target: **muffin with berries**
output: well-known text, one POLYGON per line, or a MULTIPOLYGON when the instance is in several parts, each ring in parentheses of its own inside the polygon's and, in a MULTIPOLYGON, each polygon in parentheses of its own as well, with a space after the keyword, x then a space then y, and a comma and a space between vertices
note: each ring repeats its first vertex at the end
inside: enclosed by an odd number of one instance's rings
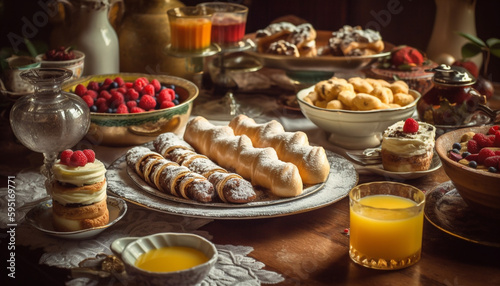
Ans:
POLYGON ((433 87, 432 80, 434 73, 432 72, 427 72, 428 69, 432 69, 438 65, 427 58, 424 53, 420 52, 418 49, 408 46, 396 46, 391 52, 389 56, 382 58, 376 63, 371 66, 371 68, 366 71, 370 77, 382 79, 389 81, 402 80, 406 82, 410 88, 419 92, 423 95, 433 87))
POLYGON ((53 202, 53 213, 52 217, 54 229, 58 231, 76 231, 106 225, 109 221, 109 212, 107 206, 107 197, 106 190, 107 184, 105 175, 106 169, 103 163, 95 158, 95 152, 89 149, 73 151, 68 149, 62 152, 52 169, 54 177, 51 188, 51 194, 53 202))

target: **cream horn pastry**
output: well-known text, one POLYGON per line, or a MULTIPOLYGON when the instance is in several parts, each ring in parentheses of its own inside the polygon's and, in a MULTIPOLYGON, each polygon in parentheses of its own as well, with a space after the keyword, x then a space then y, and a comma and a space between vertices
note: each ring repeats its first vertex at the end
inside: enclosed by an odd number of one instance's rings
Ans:
POLYGON ((213 185, 204 177, 189 170, 189 169, 163 157, 159 153, 152 151, 145 147, 134 147, 128 151, 126 157, 127 163, 148 184, 164 193, 183 198, 195 200, 201 202, 212 202, 216 194, 213 185))
POLYGON ((291 163, 280 161, 274 148, 255 148, 252 143, 249 137, 245 135, 238 136, 234 135, 233 130, 228 126, 215 126, 203 117, 198 116, 190 120, 187 124, 184 136, 184 140, 198 151, 228 170, 233 170, 244 178, 250 180, 253 185, 257 185, 268 189, 272 194, 282 197, 292 197, 301 194, 303 190, 303 184, 297 166, 291 163))
POLYGON ((328 177, 330 170, 330 165, 324 148, 319 146, 310 146, 307 136, 304 132, 286 132, 281 124, 274 120, 264 124, 257 124, 253 119, 243 115, 238 115, 231 120, 229 124, 235 135, 246 135, 251 139, 253 146, 259 148, 272 147, 276 152, 280 160, 292 163, 297 166, 301 177, 304 184, 315 184, 324 182, 328 177))
POLYGON ((225 169, 221 167, 204 155, 196 153, 192 147, 180 137, 173 133, 165 133, 158 136, 153 143, 155 147, 162 148, 169 151, 164 156, 177 163, 188 168, 188 169, 205 177, 213 184, 219 197, 223 202, 236 203, 247 203, 256 199, 256 193, 251 183, 235 173, 230 173, 225 169))

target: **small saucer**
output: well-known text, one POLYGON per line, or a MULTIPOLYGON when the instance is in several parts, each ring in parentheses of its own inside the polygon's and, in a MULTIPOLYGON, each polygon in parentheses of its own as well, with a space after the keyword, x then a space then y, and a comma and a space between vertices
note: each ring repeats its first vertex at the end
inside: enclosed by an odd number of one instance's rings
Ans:
POLYGON ((26 215, 26 219, 32 226, 45 233, 56 237, 70 239, 86 239, 97 235, 120 220, 124 216, 127 211, 127 205, 124 200, 116 197, 108 196, 107 198, 107 202, 109 213, 109 222, 107 225, 78 231, 64 232, 55 231, 53 226, 51 217, 52 215, 52 199, 40 203, 31 209, 26 215))
POLYGON ((368 170, 373 173, 385 176, 390 178, 397 179, 403 179, 407 180, 419 178, 429 174, 439 169, 442 165, 441 161, 438 155, 434 153, 429 169, 424 171, 400 172, 387 171, 383 168, 382 164, 376 165, 367 166, 364 170, 368 170))
POLYGON ((192 51, 181 51, 173 49, 172 50, 171 44, 168 44, 165 49, 166 54, 171 56, 183 58, 183 57, 187 58, 198 57, 206 57, 214 55, 220 52, 221 52, 221 47, 215 44, 211 44, 208 48, 202 50, 192 51))
POLYGON ((426 202, 424 212, 425 216, 429 222, 439 229, 447 233, 464 240, 483 245, 496 247, 500 247, 500 231, 498 227, 500 221, 481 216, 473 211, 465 202, 460 195, 451 181, 448 181, 441 184, 432 190, 426 193, 426 202))

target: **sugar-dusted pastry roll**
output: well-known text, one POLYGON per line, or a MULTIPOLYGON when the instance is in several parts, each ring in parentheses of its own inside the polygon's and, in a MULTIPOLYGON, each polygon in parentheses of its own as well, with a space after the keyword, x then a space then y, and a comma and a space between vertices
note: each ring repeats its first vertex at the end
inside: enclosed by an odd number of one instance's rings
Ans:
POLYGON ((304 184, 314 184, 321 183, 327 180, 330 170, 330 165, 324 148, 319 146, 310 146, 307 136, 304 132, 286 132, 281 124, 274 120, 264 124, 257 124, 253 119, 243 115, 238 115, 231 120, 229 124, 235 135, 247 135, 251 140, 254 147, 261 148, 271 147, 275 150, 280 160, 292 163, 297 166, 301 177, 304 184))
POLYGON ((198 116, 190 120, 187 124, 184 136, 184 140, 192 146, 199 152, 205 155, 224 168, 235 171, 244 178, 250 180, 253 185, 257 185, 268 189, 272 194, 282 197, 292 197, 301 194, 303 190, 303 184, 297 166, 291 163, 280 161, 274 148, 254 148, 248 136, 244 135, 238 136, 234 135, 233 130, 228 126, 215 126, 202 117, 198 116))

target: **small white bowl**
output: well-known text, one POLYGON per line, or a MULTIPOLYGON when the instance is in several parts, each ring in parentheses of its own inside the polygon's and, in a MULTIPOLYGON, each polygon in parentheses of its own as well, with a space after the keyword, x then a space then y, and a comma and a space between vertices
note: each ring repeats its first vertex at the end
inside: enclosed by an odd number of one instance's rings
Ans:
POLYGON ((77 58, 71 60, 61 61, 49 61, 43 59, 44 54, 40 54, 36 56, 36 60, 41 63, 41 68, 65 68, 70 70, 74 73, 71 79, 77 79, 81 77, 83 73, 84 68, 84 64, 85 54, 80 51, 74 50, 73 52, 77 58))
POLYGON ((320 128, 329 133, 329 141, 338 146, 348 149, 362 149, 376 147, 380 145, 383 131, 388 127, 398 121, 411 117, 415 113, 417 101, 421 96, 419 92, 410 89, 410 93, 415 99, 413 102, 403 107, 390 109, 363 111, 339 110, 327 109, 314 106, 305 102, 304 97, 314 90, 314 85, 306 89, 301 90, 297 95, 298 103, 303 114, 316 125, 320 128))
POLYGON ((214 244, 202 237, 194 234, 182 233, 159 233, 143 237, 127 237, 115 240, 111 245, 112 251, 116 253, 123 261, 128 275, 133 276, 138 281, 145 285, 175 285, 180 286, 195 285, 201 282, 208 274, 215 264, 218 258, 218 253, 214 244), (140 269, 134 265, 139 256, 151 250, 167 246, 183 246, 193 248, 202 252, 210 259, 207 262, 185 270, 168 272, 153 272, 140 269))

